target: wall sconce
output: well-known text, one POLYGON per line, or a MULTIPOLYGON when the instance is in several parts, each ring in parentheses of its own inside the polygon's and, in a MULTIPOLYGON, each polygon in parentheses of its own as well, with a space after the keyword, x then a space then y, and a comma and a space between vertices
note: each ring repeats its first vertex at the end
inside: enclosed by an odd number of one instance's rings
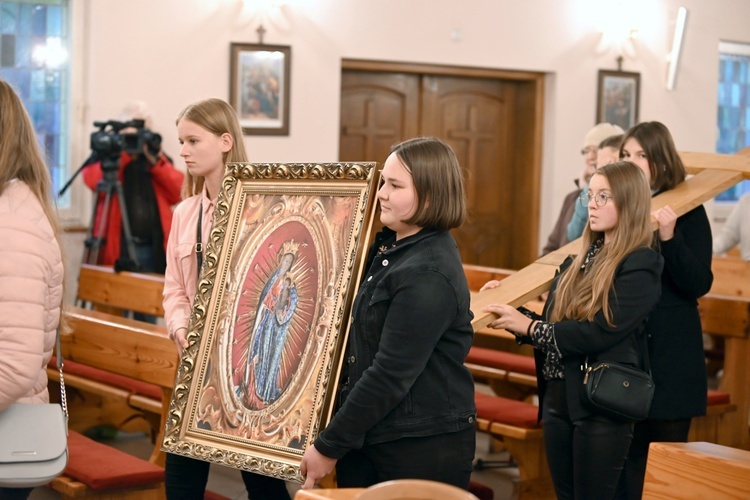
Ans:
POLYGON ((614 51, 618 65, 618 70, 621 70, 622 62, 625 55, 634 56, 632 40, 636 38, 638 31, 637 15, 638 10, 633 7, 632 2, 626 2, 622 0, 611 0, 599 4, 600 28, 602 35, 598 52, 603 53, 610 50, 614 51))
POLYGON ((687 16, 688 10, 684 7, 680 7, 678 10, 675 26, 671 51, 667 56, 667 60, 668 64, 667 69, 666 88, 670 91, 674 89, 676 80, 678 67, 681 53, 681 49, 684 38, 687 16))

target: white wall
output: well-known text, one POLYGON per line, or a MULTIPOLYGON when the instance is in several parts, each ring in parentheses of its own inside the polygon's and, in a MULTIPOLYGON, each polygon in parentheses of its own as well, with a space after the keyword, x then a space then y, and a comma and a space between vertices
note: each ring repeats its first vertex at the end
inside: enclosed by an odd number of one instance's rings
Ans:
MULTIPOLYGON (((544 242, 556 218, 564 195, 571 190, 582 164, 579 152, 584 134, 594 124, 597 69, 616 69, 614 52, 602 50, 600 33, 602 0, 291 0, 262 19, 267 31, 264 42, 292 46, 291 132, 288 137, 246 137, 252 161, 337 161, 341 58, 354 58, 547 72, 540 244, 544 242), (460 42, 451 36, 460 32, 460 42)), ((74 38, 84 49, 75 63, 81 79, 73 80, 78 97, 76 163, 85 158, 93 120, 116 119, 123 104, 132 99, 145 99, 155 111, 154 128, 163 134, 166 151, 177 159, 178 148, 173 119, 190 102, 209 96, 228 98, 230 42, 257 43, 256 29, 261 16, 250 11, 259 1, 231 0, 74 0, 77 16, 74 38)), ((639 33, 622 69, 641 73, 640 120, 660 120, 672 130, 679 150, 713 152, 715 143, 719 39, 750 42, 750 3, 746 0, 630 0, 626 6, 639 25, 639 33), (676 90, 665 90, 666 62, 678 7, 687 6, 689 14, 676 90)), ((78 195, 88 199, 83 193, 82 182, 77 180, 78 195)), ((620 13, 609 15, 613 20, 624 17, 620 13)))

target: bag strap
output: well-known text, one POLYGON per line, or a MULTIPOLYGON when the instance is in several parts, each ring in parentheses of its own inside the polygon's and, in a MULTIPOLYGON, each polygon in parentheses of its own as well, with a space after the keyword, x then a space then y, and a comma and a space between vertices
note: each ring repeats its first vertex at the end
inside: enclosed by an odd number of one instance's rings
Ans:
POLYGON ((644 362, 644 371, 648 373, 651 377, 652 374, 651 371, 649 351, 647 339, 647 334, 645 329, 639 334, 639 342, 641 354, 642 358, 644 362))
POLYGON ((63 412, 65 416, 67 422, 69 414, 68 413, 66 393, 63 370, 63 361, 61 345, 60 330, 58 326, 56 334, 56 364, 59 372, 60 382, 61 404, 63 412))

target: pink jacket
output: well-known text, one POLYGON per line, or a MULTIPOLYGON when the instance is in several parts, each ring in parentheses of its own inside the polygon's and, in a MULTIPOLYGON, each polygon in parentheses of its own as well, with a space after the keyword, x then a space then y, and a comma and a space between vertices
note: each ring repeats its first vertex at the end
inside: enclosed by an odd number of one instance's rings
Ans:
POLYGON ((50 224, 40 203, 25 183, 16 179, 7 184, 0 197, 0 410, 13 403, 48 403, 47 377, 45 368, 54 350, 63 292, 63 266, 60 249, 50 224))
POLYGON ((182 201, 176 208, 173 217, 166 253, 166 265, 163 306, 165 313, 165 321, 168 333, 173 336, 180 328, 187 329, 194 299, 197 289, 198 270, 195 249, 197 238, 197 227, 199 211, 202 203, 203 214, 201 224, 203 246, 207 244, 211 230, 213 214, 216 200, 209 200, 205 188, 200 195, 195 195, 182 201))

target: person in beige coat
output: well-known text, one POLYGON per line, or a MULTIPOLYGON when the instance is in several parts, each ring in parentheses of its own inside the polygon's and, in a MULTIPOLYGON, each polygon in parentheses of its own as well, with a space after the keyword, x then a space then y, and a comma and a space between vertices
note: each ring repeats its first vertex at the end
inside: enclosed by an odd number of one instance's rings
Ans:
MULTIPOLYGON (((47 403, 49 398, 45 368, 54 350, 57 329, 60 320, 63 291, 63 266, 55 213, 50 198, 51 185, 49 172, 37 140, 32 123, 17 94, 7 82, 0 80, 0 412, 13 403, 36 404, 47 403)), ((0 499, 13 498, 27 498, 31 489, 0 488, 0 499)))

